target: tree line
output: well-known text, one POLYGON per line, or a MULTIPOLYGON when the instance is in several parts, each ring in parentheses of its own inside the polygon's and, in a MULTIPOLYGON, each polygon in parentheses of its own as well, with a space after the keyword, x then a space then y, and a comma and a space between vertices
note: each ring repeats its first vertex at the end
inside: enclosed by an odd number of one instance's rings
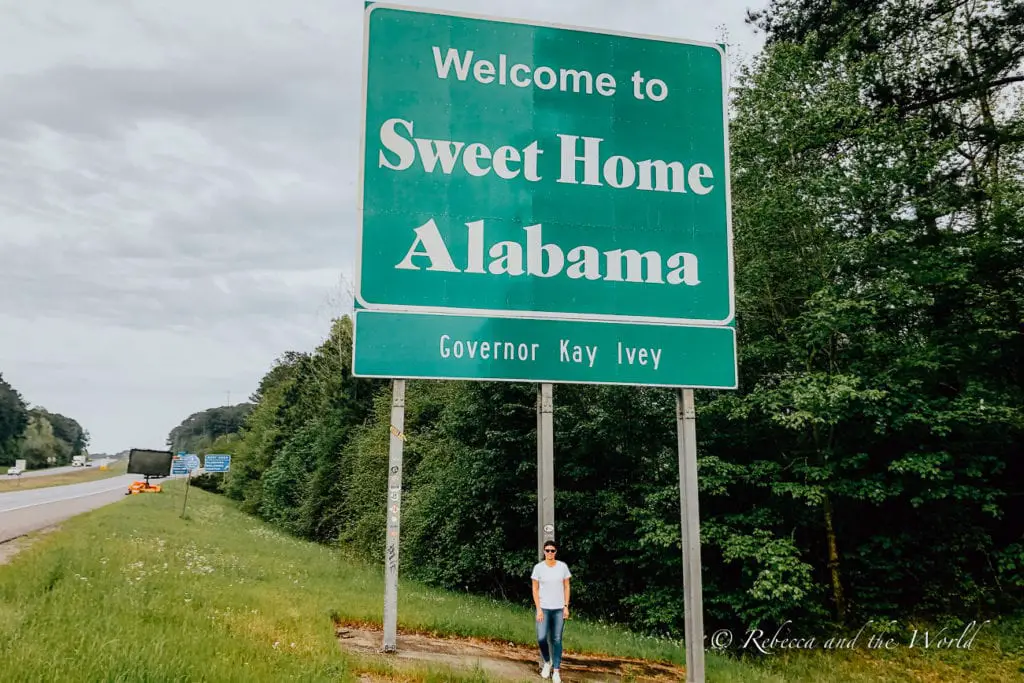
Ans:
POLYGON ((58 413, 53 413, 40 406, 29 407, 17 390, 6 381, 0 372, 0 467, 14 466, 16 459, 25 459, 29 469, 69 464, 73 456, 85 454, 90 435, 76 420, 58 413))
MULTIPOLYGON (((749 20, 766 33, 766 47, 733 83, 730 131, 740 388, 731 392, 697 391, 704 589, 708 624, 764 624, 789 619, 834 621, 989 613, 1020 609, 1024 595, 1024 182, 1024 4, 1015 1, 776 0, 749 20)), ((577 576, 574 601, 581 610, 650 631, 683 634, 678 485, 673 395, 651 388, 560 385, 555 388, 556 516, 563 553, 577 576)), ((528 384, 413 381, 407 391, 402 547, 403 573, 440 586, 527 600, 529 568, 536 559, 535 387, 528 384)), ((214 485, 247 510, 303 538, 349 546, 374 559, 383 554, 390 387, 386 382, 351 377, 351 320, 343 316, 312 353, 285 352, 263 378, 241 431, 218 438, 212 449, 233 454, 232 472, 214 485)))
POLYGON ((219 437, 237 432, 242 428, 245 418, 252 408, 252 404, 244 402, 236 405, 216 407, 197 412, 191 415, 171 431, 167 440, 168 447, 174 452, 202 453, 213 452, 208 449, 219 437))

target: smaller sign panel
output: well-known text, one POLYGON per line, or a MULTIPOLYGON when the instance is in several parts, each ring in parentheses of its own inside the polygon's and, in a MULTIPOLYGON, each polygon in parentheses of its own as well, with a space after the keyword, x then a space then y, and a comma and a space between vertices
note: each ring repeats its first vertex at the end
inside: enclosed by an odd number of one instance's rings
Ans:
POLYGON ((195 471, 201 467, 199 456, 195 454, 186 454, 185 459, 189 471, 195 471))
POLYGON ((735 332, 731 326, 677 326, 499 318, 476 316, 457 316, 380 312, 356 309, 354 372, 357 376, 398 377, 432 379, 473 379, 482 377, 510 381, 594 383, 703 388, 734 389, 737 384, 735 332))
POLYGON ((229 472, 231 456, 228 454, 206 454, 204 461, 204 468, 206 472, 229 472))

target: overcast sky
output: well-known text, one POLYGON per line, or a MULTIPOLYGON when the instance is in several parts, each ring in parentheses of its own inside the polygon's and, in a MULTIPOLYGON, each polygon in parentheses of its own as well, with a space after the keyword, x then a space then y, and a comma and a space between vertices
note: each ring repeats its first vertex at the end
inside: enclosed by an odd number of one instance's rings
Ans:
MULTIPOLYGON (((92 434, 91 452, 114 452, 133 447, 163 447, 169 430, 194 411, 247 399, 276 357, 286 350, 310 350, 324 337, 332 317, 350 310, 345 279, 352 279, 356 223, 355 206, 362 50, 362 1, 355 0, 0 0, 0 371, 28 402, 75 418, 92 434)), ((762 40, 743 24, 746 7, 762 7, 766 0, 525 0, 487 3, 468 0, 407 0, 405 4, 711 41, 726 40, 741 58, 757 53, 762 40)))

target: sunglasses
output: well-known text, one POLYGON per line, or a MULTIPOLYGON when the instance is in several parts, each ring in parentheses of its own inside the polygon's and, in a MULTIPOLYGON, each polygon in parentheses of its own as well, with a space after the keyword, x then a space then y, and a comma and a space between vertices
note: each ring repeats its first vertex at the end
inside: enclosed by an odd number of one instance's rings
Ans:
POLYGON ((545 548, 544 551, 546 553, 556 553, 557 551, 556 549, 550 548, 545 548))

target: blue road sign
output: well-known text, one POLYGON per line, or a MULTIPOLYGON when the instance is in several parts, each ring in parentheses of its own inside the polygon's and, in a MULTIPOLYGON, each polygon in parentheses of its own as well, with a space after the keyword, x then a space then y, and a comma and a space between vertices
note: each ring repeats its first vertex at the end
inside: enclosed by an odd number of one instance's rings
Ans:
POLYGON ((208 454, 205 456, 204 469, 208 472, 229 472, 231 456, 228 454, 208 454))
POLYGON ((200 465, 199 457, 195 454, 179 453, 179 455, 173 457, 172 462, 171 475, 186 475, 199 469, 200 465))

